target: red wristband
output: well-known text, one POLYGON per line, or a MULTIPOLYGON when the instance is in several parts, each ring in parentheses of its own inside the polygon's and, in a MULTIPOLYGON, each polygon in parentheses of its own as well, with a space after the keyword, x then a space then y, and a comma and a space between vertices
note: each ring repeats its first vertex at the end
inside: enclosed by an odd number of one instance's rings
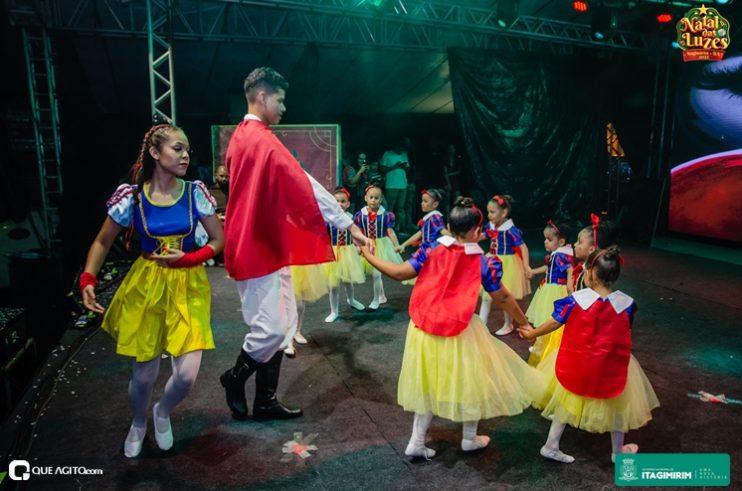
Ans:
POLYGON ((97 277, 92 274, 87 272, 83 272, 79 278, 79 284, 81 295, 82 295, 84 291, 87 286, 92 285, 93 287, 97 286, 97 277))
POLYGON ((175 268, 192 267, 201 264, 215 256, 215 250, 211 247, 207 245, 196 251, 185 253, 183 257, 169 264, 171 268, 175 268))

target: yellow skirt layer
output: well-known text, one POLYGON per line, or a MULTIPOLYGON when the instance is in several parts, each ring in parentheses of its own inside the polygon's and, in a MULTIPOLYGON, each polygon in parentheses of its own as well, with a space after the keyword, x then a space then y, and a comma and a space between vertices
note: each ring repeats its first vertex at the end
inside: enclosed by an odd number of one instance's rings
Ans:
POLYGON ((353 245, 347 245, 345 246, 333 246, 336 261, 332 262, 324 263, 326 277, 330 287, 335 288, 341 283, 347 283, 356 284, 365 282, 365 274, 359 253, 353 245))
POLYGON ((526 276, 523 262, 520 256, 516 254, 497 255, 502 263, 503 274, 501 282, 516 299, 521 299, 532 292, 530 281, 526 276))
POLYGON ((531 404, 542 396, 546 382, 544 375, 528 365, 508 346, 491 335, 478 316, 474 315, 468 326, 459 336, 448 337, 431 335, 419 329, 411 322, 408 327, 404 354, 398 387, 398 402, 405 410, 420 413, 431 412, 435 415, 459 422, 519 414, 531 404))
POLYGON ((326 263, 295 266, 290 266, 294 294, 297 301, 312 302, 316 301, 328 293, 329 289, 326 263))
MULTIPOLYGON (((550 283, 545 283, 539 287, 533 296, 528 308, 526 312, 526 316, 533 326, 537 327, 550 318, 554 310, 554 301, 566 297, 568 294, 566 285, 561 285, 550 283)), ((558 337, 557 344, 561 341, 561 329, 539 337, 534 344, 528 359, 528 363, 533 366, 538 365, 542 357, 545 347, 550 345, 550 340, 553 335, 558 337)))
POLYGON ((635 357, 631 356, 628 368, 626 388, 619 396, 608 399, 597 399, 580 396, 569 391, 560 384, 555 374, 555 367, 558 350, 544 358, 544 362, 537 369, 550 379, 543 397, 533 406, 542 410, 542 416, 592 433, 603 433, 613 431, 625 432, 642 427, 652 419, 651 411, 660 405, 652 386, 635 357))
MULTIPOLYGON (((374 255, 379 258, 398 264, 402 264, 403 260, 399 253, 396 252, 390 238, 388 237, 374 239, 374 255)), ((362 259, 363 268, 365 273, 370 275, 377 270, 363 258, 362 259)))
POLYGON ((149 361, 168 351, 174 358, 191 351, 211 349, 215 348, 210 323, 210 286, 203 266, 188 268, 163 268, 153 261, 140 257, 135 262, 115 294, 106 312, 101 328, 110 334, 116 342, 116 352, 121 355, 135 357, 138 362, 149 361))

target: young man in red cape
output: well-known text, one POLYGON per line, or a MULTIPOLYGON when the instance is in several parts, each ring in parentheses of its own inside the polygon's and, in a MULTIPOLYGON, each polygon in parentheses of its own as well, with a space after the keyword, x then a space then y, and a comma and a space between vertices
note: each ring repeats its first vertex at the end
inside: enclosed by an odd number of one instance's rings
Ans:
POLYGON ((338 205, 334 197, 300 167, 299 163, 272 132, 268 125, 278 124, 285 109, 284 103, 288 82, 272 68, 264 67, 253 70, 245 80, 244 89, 248 104, 248 113, 236 129, 230 141, 225 162, 230 175, 229 198, 226 211, 224 260, 227 272, 237 283, 244 320, 251 330, 246 335, 235 366, 222 374, 220 381, 226 391, 227 403, 235 419, 244 420, 248 415, 244 386, 249 376, 256 372, 256 391, 253 412, 254 420, 286 419, 302 416, 302 409, 289 409, 279 402, 276 395, 283 350, 294 336, 297 326, 297 312, 289 266, 321 263, 334 260, 325 221, 341 229, 348 229, 357 244, 365 244, 365 238, 360 230, 338 205))

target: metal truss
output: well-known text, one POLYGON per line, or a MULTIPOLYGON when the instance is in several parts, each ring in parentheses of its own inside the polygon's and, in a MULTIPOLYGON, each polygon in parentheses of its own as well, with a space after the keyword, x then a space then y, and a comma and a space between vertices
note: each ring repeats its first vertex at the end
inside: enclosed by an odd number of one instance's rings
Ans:
POLYGON ((38 170, 43 214, 43 246, 48 255, 60 250, 61 240, 58 230, 61 220, 61 208, 63 191, 61 161, 61 145, 56 85, 50 38, 46 29, 39 26, 27 25, 21 29, 27 73, 37 166, 38 170))
POLYGON ((153 123, 160 123, 167 122, 176 125, 176 108, 173 51, 170 43, 172 38, 173 0, 146 0, 148 51, 148 59, 150 90, 150 101, 153 123))
MULTIPOLYGON (((325 45, 356 46, 427 50, 440 50, 449 47, 496 48, 528 48, 538 42, 540 49, 552 44, 558 52, 566 45, 602 49, 640 51, 648 48, 648 42, 642 34, 618 30, 608 39, 601 41, 592 40, 590 26, 521 15, 507 30, 499 27, 493 11, 489 9, 418 0, 392 0, 380 8, 365 0, 181 0, 173 5, 172 32, 175 39, 287 44, 312 42, 325 45)), ((62 2, 50 0, 36 0, 38 10, 46 27, 80 33, 124 37, 147 35, 146 3, 139 0, 70 0, 62 2)))

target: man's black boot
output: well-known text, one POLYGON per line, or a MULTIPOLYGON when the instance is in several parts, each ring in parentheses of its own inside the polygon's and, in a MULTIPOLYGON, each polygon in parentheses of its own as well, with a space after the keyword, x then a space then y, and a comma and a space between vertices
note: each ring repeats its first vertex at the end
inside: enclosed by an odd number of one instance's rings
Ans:
POLYGON ((278 351, 268 362, 259 364, 257 368, 256 381, 256 393, 254 405, 254 413, 253 418, 257 421, 263 421, 275 419, 289 419, 299 417, 303 414, 302 409, 289 409, 279 402, 276 396, 276 391, 280 374, 280 368, 284 351, 278 351))
POLYGON ((241 349, 234 367, 224 372, 220 377, 221 385, 225 388, 227 404, 231 411, 234 419, 240 420, 244 420, 248 418, 248 409, 245 394, 245 384, 247 380, 256 370, 259 364, 248 355, 245 351, 241 349))

